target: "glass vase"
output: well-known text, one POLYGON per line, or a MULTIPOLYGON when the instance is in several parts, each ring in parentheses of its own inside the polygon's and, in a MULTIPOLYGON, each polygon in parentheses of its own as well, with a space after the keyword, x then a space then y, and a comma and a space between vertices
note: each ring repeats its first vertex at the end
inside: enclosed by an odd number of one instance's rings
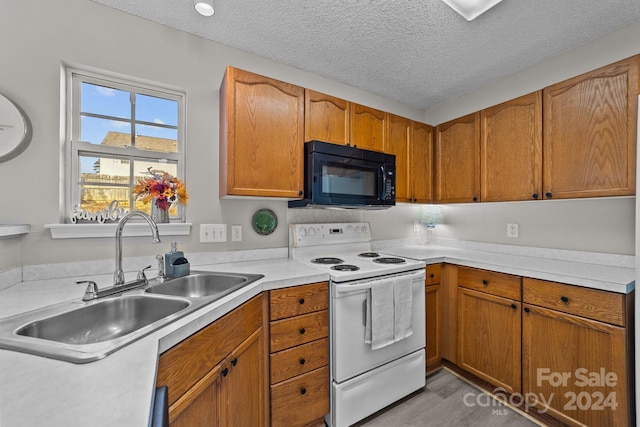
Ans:
POLYGON ((168 209, 164 210, 157 206, 156 199, 153 199, 151 203, 151 218, 157 223, 170 223, 169 213, 168 209))

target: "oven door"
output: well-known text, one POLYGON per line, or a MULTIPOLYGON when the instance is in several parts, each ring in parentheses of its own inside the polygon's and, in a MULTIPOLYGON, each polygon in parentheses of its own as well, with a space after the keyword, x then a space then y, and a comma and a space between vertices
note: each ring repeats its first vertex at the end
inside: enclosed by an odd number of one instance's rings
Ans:
POLYGON ((332 375, 333 381, 340 383, 379 366, 425 347, 426 342, 425 321, 425 294, 424 289, 425 273, 423 269, 409 273, 412 277, 412 324, 413 334, 406 338, 382 348, 371 350, 371 344, 365 343, 365 326, 367 293, 373 279, 342 283, 332 283, 331 314, 331 347, 332 375))
POLYGON ((394 176, 391 165, 380 162, 322 153, 312 153, 307 176, 312 203, 317 205, 368 206, 382 206, 395 204, 394 176))

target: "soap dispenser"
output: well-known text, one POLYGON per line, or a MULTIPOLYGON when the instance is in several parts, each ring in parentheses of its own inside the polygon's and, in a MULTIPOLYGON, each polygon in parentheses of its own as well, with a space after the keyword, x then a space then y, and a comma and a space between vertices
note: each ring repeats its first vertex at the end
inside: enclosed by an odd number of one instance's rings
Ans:
POLYGON ((190 267, 188 261, 184 257, 184 253, 178 250, 177 247, 178 242, 174 241, 171 244, 171 248, 170 252, 165 253, 165 273, 168 278, 181 277, 190 274, 190 267))

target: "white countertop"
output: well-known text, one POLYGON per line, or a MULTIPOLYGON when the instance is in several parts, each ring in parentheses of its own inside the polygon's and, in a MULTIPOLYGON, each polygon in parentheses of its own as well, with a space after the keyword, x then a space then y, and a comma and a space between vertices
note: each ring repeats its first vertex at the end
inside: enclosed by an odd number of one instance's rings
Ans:
MULTIPOLYGON (((259 293, 267 290, 328 280, 328 274, 287 258, 278 258, 265 260, 223 263, 191 267, 195 270, 253 273, 264 274, 264 278, 213 303, 121 349, 101 360, 86 364, 76 364, 0 349, 0 427, 14 427, 45 425, 55 427, 83 426, 104 427, 117 425, 135 427, 148 425, 155 380, 158 354, 164 351, 259 293)), ((624 293, 633 290, 635 275, 634 268, 608 265, 577 259, 560 261, 543 257, 516 255, 439 246, 416 246, 384 247, 385 253, 425 260, 427 264, 445 262, 624 293)), ((0 318, 52 304, 81 297, 83 289, 76 285, 74 278, 22 282, 0 292, 0 318)), ((112 275, 101 275, 82 278, 96 281, 100 286, 109 283, 112 275)))

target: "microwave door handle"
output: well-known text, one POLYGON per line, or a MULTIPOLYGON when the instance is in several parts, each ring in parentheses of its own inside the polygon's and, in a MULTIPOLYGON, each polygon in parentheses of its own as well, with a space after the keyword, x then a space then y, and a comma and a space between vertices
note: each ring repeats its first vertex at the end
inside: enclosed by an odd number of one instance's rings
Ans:
POLYGON ((387 181, 384 164, 379 167, 379 177, 378 181, 380 185, 379 188, 378 200, 384 200, 385 191, 386 187, 386 179, 387 181))

